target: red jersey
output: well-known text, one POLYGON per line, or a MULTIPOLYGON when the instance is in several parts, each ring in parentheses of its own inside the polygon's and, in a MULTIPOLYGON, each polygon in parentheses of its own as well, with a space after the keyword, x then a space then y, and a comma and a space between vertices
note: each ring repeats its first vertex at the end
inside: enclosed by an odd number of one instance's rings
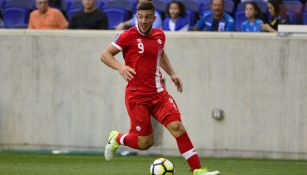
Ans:
POLYGON ((136 74, 133 79, 128 82, 126 89, 126 93, 133 92, 137 92, 137 94, 151 94, 164 91, 164 86, 162 82, 162 75, 160 71, 160 60, 163 53, 164 46, 165 40, 165 36, 164 32, 159 29, 152 29, 151 35, 143 35, 135 26, 118 35, 115 39, 112 45, 122 51, 126 66, 127 65, 136 70, 136 74))

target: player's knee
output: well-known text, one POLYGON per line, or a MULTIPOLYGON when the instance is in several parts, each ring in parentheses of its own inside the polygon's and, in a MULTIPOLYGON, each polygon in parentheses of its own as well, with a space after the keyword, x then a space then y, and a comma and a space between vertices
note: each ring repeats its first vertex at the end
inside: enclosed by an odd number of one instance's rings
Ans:
POLYGON ((139 140, 139 149, 142 150, 148 150, 152 145, 153 147, 153 139, 151 138, 147 138, 149 139, 145 139, 139 140))
POLYGON ((177 121, 170 123, 167 127, 170 132, 174 137, 178 137, 185 133, 186 133, 186 131, 182 123, 183 122, 177 121))

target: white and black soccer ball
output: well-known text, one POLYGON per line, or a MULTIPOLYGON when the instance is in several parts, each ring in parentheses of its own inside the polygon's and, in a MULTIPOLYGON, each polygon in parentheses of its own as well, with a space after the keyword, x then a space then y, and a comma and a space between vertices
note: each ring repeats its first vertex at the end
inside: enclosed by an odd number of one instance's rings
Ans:
POLYGON ((175 169, 173 164, 168 160, 164 158, 159 158, 157 159, 151 164, 150 169, 150 174, 153 175, 174 175, 174 173, 175 169))

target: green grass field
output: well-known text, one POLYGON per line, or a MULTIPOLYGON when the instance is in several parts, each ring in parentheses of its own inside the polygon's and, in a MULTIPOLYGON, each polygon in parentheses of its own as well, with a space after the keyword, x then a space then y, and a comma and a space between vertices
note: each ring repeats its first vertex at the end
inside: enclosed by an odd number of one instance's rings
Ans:
MULTIPOLYGON (((141 156, 119 157, 115 157, 115 159, 110 162, 106 162, 101 155, 62 155, 40 154, 0 152, 0 175, 149 175, 149 167, 151 163, 158 156, 141 156)), ((202 162, 206 164, 211 170, 219 170, 224 175, 307 175, 307 161, 274 160, 235 159, 202 159, 202 162)), ((175 175, 191 175, 185 162, 182 157, 166 157, 173 162, 176 168, 175 175)))

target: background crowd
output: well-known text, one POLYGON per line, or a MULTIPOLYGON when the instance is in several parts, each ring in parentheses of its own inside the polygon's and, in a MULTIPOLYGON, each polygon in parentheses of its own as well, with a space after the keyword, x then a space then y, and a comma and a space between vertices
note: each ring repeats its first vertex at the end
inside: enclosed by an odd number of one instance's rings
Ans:
MULTIPOLYGON (((306 0, 207 0, 152 0, 156 8, 156 20, 153 27, 162 29, 165 31, 216 31, 220 32, 227 31, 256 32, 277 32, 279 24, 291 24, 302 25, 307 24, 307 15, 306 0)), ((18 28, 41 29, 113 29, 122 30, 136 25, 136 9, 138 1, 151 1, 149 0, 0 0, 0 28, 18 28)))

